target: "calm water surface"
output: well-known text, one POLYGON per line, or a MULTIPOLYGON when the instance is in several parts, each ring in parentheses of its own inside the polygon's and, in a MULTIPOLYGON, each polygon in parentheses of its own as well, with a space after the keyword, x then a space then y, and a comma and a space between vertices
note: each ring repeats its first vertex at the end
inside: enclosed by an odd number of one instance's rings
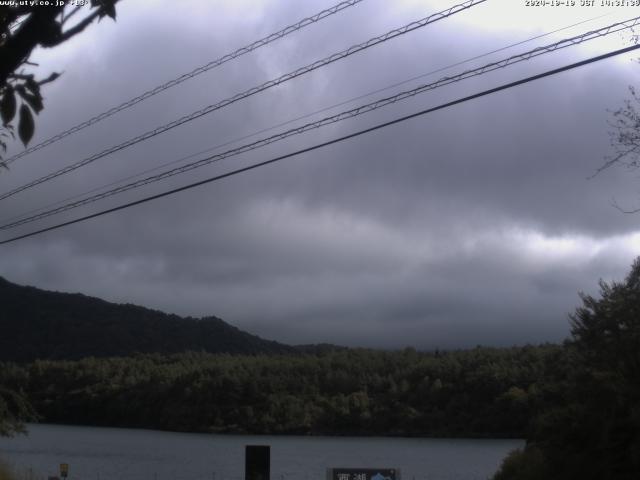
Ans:
POLYGON ((495 472, 500 462, 509 451, 524 444, 520 440, 411 439, 399 438, 243 436, 171 433, 146 430, 63 426, 55 425, 29 425, 29 436, 21 436, 10 439, 0 438, 0 457, 9 462, 27 479, 31 473, 37 476, 57 475, 59 463, 69 463, 69 480, 240 480, 244 478, 244 445, 271 445, 271 480, 325 480, 327 467, 378 467, 401 468, 402 480, 485 480, 495 472))

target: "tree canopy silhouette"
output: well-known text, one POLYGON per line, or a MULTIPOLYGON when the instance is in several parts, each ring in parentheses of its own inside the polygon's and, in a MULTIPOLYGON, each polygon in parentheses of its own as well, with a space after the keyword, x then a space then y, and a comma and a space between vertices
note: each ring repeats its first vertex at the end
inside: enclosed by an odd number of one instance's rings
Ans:
POLYGON ((581 294, 583 304, 571 317, 571 338, 566 342, 568 375, 565 382, 554 387, 555 401, 541 412, 533 422, 525 452, 517 452, 507 459, 495 480, 520 480, 532 478, 598 480, 635 480, 640 469, 640 362, 640 257, 633 264, 631 271, 623 282, 600 282, 600 298, 581 294))
POLYGON ((0 386, 0 436, 12 436, 19 433, 25 433, 24 421, 35 420, 36 416, 31 404, 21 392, 0 386))
MULTIPOLYGON (((36 74, 29 72, 30 67, 38 66, 28 60, 35 47, 51 48, 58 46, 82 32, 93 22, 107 16, 115 20, 117 0, 89 0, 72 5, 65 5, 69 2, 51 0, 45 5, 40 2, 16 2, 13 5, 0 5, 0 116, 2 123, 0 130, 0 147, 6 152, 7 141, 15 137, 16 130, 21 141, 26 146, 33 136, 35 129, 34 114, 38 114, 44 107, 41 86, 59 78, 59 73, 54 72, 45 78, 36 78, 36 74)), ((7 166, 0 161, 0 165, 7 166)))
MULTIPOLYGON (((46 2, 17 2, 7 5, 0 5, 0 147, 5 152, 8 141, 14 138, 16 130, 21 142, 26 146, 33 136, 35 129, 34 115, 43 110, 44 106, 41 88, 44 84, 54 81, 60 76, 55 72, 44 78, 39 78, 28 70, 37 65, 29 61, 31 54, 36 47, 52 48, 65 42, 82 32, 93 22, 107 16, 115 20, 117 0, 89 0, 72 5, 64 5, 69 2, 51 0, 46 2)), ((23 431, 23 421, 33 419, 33 412, 25 397, 15 390, 0 387, 0 435, 11 435, 23 431)), ((0 166, 6 167, 0 154, 0 166)))

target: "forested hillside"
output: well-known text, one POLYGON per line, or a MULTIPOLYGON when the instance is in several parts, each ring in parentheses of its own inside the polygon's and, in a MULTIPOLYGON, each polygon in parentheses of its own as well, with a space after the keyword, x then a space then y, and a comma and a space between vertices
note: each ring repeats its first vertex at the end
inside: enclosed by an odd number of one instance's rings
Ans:
POLYGON ((495 480, 563 479, 598 480, 635 480, 640 469, 640 388, 638 373, 640 362, 640 258, 623 282, 601 283, 600 298, 582 295, 583 304, 570 318, 572 335, 564 344, 502 348, 485 348, 447 352, 379 351, 318 346, 295 348, 266 342, 227 325, 219 319, 201 320, 185 319, 133 306, 120 306, 79 295, 65 295, 16 286, 4 281, 0 287, 5 305, 1 326, 14 336, 0 340, 20 361, 32 358, 20 351, 50 359, 0 363, 0 434, 19 431, 21 419, 31 419, 33 410, 43 422, 149 428, 183 431, 206 432, 473 437, 526 437, 527 447, 508 456, 495 480), (90 348, 77 350, 75 355, 88 357, 72 361, 50 360, 63 355, 45 349, 50 345, 74 346, 86 336, 90 348), (89 354, 114 355, 99 349, 101 338, 113 339, 124 356, 99 359, 89 354), (250 355, 211 354, 198 347, 216 340, 216 347, 248 351, 250 355), (182 353, 140 353, 169 345, 172 341, 182 353), (55 336, 56 329, 69 329, 70 340, 55 336), (17 321, 31 322, 32 338, 17 321), (137 340, 137 335, 150 335, 151 340, 137 340))
POLYGON ((170 356, 142 355, 127 358, 89 359, 72 362, 39 361, 23 365, 0 363, 0 385, 22 390, 45 422, 152 428, 183 431, 319 434, 407 435, 461 437, 522 437, 532 412, 552 400, 563 377, 564 351, 560 346, 548 346, 504 349, 483 348, 447 353, 419 353, 412 349, 396 352, 361 350, 328 351, 318 355, 254 356, 211 355, 190 353, 170 356))
POLYGON ((293 348, 246 333, 215 317, 208 317, 200 319, 185 318, 129 304, 121 305, 79 294, 58 293, 14 284, 0 277, 0 361, 11 361, 24 362, 39 359, 78 359, 91 356, 98 357, 124 356, 136 353, 163 353, 168 354, 189 351, 200 351, 213 353, 253 354, 294 352, 293 348))
POLYGON ((484 348, 453 352, 420 353, 412 349, 394 352, 339 348, 331 345, 293 347, 266 341, 237 329, 214 317, 202 319, 184 318, 132 305, 119 305, 78 294, 66 294, 19 286, 0 278, 0 299, 4 305, 0 320, 0 386, 25 400, 45 422, 152 428, 185 431, 320 434, 426 435, 434 436, 522 437, 532 411, 548 401, 555 384, 567 373, 557 367, 564 364, 561 346, 526 347, 506 349, 484 348))

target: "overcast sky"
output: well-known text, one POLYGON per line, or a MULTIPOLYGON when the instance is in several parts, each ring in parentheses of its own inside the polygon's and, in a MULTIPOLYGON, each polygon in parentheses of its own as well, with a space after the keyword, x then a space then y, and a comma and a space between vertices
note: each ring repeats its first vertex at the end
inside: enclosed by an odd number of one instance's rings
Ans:
MULTIPOLYGON (((126 210, 0 247, 0 274, 11 281, 64 292, 79 292, 119 303, 132 303, 183 315, 215 315, 240 328, 270 339, 293 344, 328 342, 353 346, 445 348, 561 341, 569 333, 568 315, 580 303, 578 292, 597 293, 597 279, 622 279, 640 250, 640 214, 626 216, 611 206, 613 200, 630 209, 640 206, 640 175, 615 167, 589 179, 612 151, 609 142, 611 111, 619 108, 640 76, 637 55, 627 54, 468 102, 259 169, 126 210)), ((293 123, 299 125, 381 97, 635 16, 639 8, 560 7, 527 7, 524 0, 492 0, 257 95, 0 202, 2 221, 161 165, 407 80, 421 78, 293 123), (429 72, 589 19, 584 23, 425 77, 429 72)), ((61 47, 34 53, 38 75, 65 72, 44 90, 45 109, 38 118, 34 144, 153 87, 338 2, 333 0, 211 1, 121 1, 116 23, 107 18, 61 47)), ((4 192, 189 113, 387 31, 454 5, 457 1, 365 0, 360 4, 171 89, 56 144, 18 160, 0 178, 4 192)), ((447 86, 366 115, 299 136, 68 213, 2 233, 4 239, 299 149, 501 84, 629 45, 631 32, 549 54, 509 68, 447 86)), ((230 145, 235 146, 281 131, 290 124, 230 145)), ((22 150, 13 144, 8 155, 22 150)))

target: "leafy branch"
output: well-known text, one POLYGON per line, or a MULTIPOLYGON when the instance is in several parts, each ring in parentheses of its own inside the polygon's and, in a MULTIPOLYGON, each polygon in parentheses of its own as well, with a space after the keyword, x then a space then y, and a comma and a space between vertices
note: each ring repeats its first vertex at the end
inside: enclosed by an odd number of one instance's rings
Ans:
MULTIPOLYGON (((37 80, 34 74, 23 72, 25 67, 38 66, 28 60, 32 52, 37 47, 51 48, 57 46, 82 32, 93 22, 107 16, 115 20, 116 16, 116 3, 120 0, 91 0, 87 9, 79 6, 61 5, 57 6, 5 5, 0 6, 0 118, 2 122, 0 129, 0 148, 6 153, 7 142, 15 138, 15 131, 25 147, 33 137, 35 130, 35 117, 44 107, 41 86, 57 79, 61 74, 54 73, 43 79, 37 80), (81 11, 85 11, 84 18, 78 15, 81 11)), ((2 161, 0 154, 0 166, 7 167, 2 161)))

